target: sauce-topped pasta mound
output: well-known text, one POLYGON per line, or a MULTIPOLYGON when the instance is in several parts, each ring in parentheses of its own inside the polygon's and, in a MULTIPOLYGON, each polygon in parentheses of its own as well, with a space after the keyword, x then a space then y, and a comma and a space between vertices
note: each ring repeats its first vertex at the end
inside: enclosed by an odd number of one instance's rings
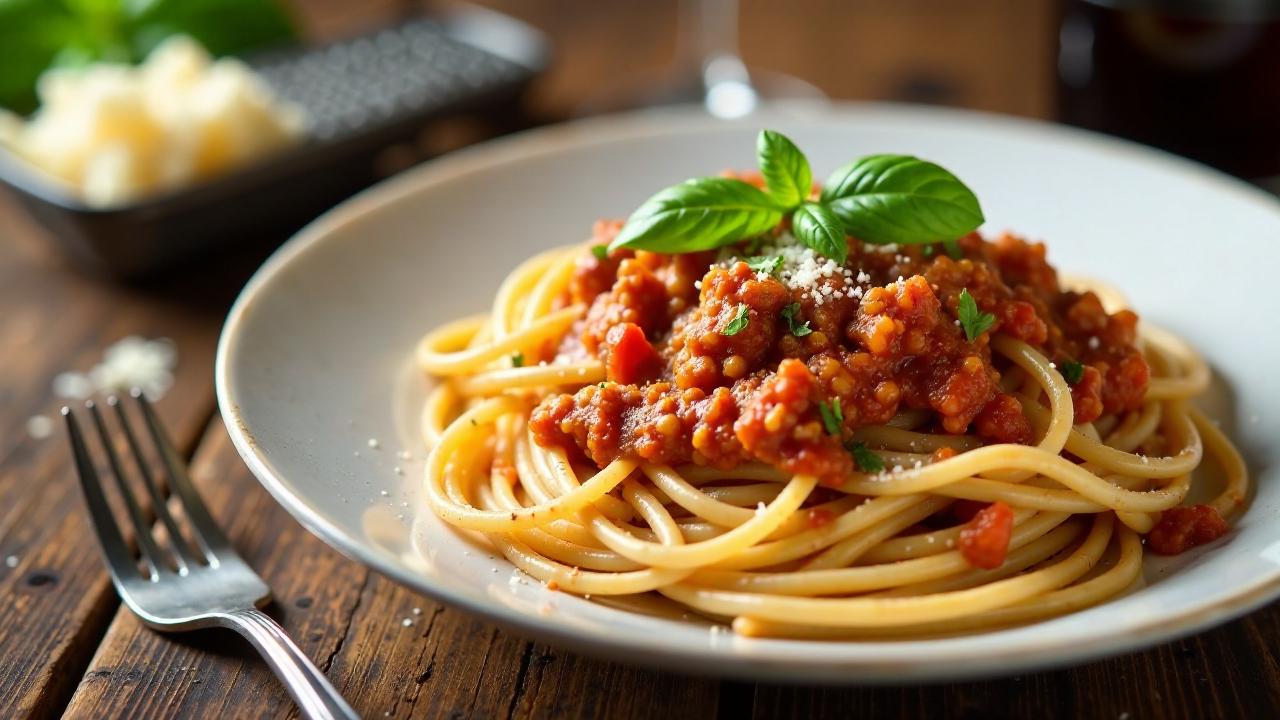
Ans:
POLYGON ((501 285, 491 314, 449 324, 425 336, 417 352, 422 369, 438 380, 424 410, 424 432, 432 452, 425 475, 427 503, 446 522, 483 533, 517 567, 556 588, 657 613, 729 623, 740 633, 818 638, 949 633, 1026 622, 1083 608, 1122 592, 1139 578, 1143 546, 1170 555, 1221 538, 1247 491, 1247 472, 1232 444, 1190 402, 1208 386, 1209 370, 1185 342, 1143 323, 1102 288, 1064 287, 1041 245, 1006 234, 989 241, 975 231, 983 218, 974 195, 947 170, 909 156, 877 155, 851 163, 816 188, 804 156, 783 136, 765 130, 758 143, 761 172, 693 180, 658 193, 625 222, 600 221, 588 243, 539 255, 525 262, 501 285), (1215 487, 1195 476, 1208 449, 1221 478, 1215 487))

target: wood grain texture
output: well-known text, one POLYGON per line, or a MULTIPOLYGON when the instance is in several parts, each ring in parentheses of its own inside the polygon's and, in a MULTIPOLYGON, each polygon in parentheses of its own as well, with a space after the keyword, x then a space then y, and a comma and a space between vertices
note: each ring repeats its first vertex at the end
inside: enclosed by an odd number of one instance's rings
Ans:
POLYGON ((116 605, 94 540, 88 530, 59 417, 52 437, 39 439, 28 436, 25 423, 34 414, 57 419, 58 402, 50 393, 51 378, 63 370, 87 370, 100 359, 103 347, 125 336, 170 337, 181 346, 183 354, 172 391, 157 407, 183 449, 192 447, 212 412, 211 363, 219 316, 202 305, 195 309, 161 290, 129 291, 66 273, 42 245, 36 231, 21 220, 8 206, 0 203, 0 219, 15 218, 0 235, 0 355, 0 560, 0 670, 0 717, 56 715, 82 671, 116 605))

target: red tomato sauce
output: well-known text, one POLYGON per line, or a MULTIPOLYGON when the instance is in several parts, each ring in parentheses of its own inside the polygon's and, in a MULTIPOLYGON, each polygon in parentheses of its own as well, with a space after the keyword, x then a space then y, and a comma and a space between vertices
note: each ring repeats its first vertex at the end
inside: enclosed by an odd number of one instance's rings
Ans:
MULTIPOLYGON (((989 243, 975 233, 959 239, 960 259, 918 245, 886 250, 848 238, 849 256, 843 267, 801 286, 729 258, 754 254, 741 244, 728 251, 672 255, 616 249, 601 258, 585 250, 562 303, 585 303, 589 309, 556 350, 562 359, 598 358, 606 364, 608 382, 548 398, 534 410, 530 425, 539 443, 575 450, 601 466, 621 456, 668 464, 693 463, 729 468, 751 460, 836 483, 855 469, 846 445, 857 427, 886 423, 904 409, 927 409, 933 418, 928 430, 955 434, 972 433, 989 442, 1030 443, 1034 437, 1017 399, 1002 392, 998 383, 1009 364, 990 350, 990 336, 997 331, 1023 340, 1058 362, 1082 362, 1084 376, 1072 386, 1077 422, 1141 406, 1150 371, 1135 343, 1137 316, 1127 310, 1108 315, 1095 295, 1062 290, 1042 246, 1006 234, 989 243), (995 322, 971 342, 960 323, 957 309, 964 289, 995 322)), ((601 222, 596 225, 596 243, 609 243, 621 223, 601 222)))

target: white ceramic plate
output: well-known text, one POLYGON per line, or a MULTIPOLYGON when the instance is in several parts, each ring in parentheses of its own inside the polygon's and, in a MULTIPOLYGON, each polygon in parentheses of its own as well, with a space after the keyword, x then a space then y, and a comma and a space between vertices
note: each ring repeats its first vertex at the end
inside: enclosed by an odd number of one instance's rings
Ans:
POLYGON ((230 313, 217 355, 217 391, 223 415, 237 449, 265 486, 301 523, 340 551, 415 589, 533 636, 593 654, 696 672, 831 682, 907 682, 1026 671, 1131 650, 1223 622, 1280 595, 1280 475, 1275 468, 1280 378, 1274 330, 1280 307, 1274 272, 1280 226, 1280 203, 1257 190, 1191 163, 1116 140, 1044 124, 966 112, 851 104, 826 111, 775 110, 743 122, 726 124, 688 110, 587 121, 528 133, 451 155, 359 195, 306 228, 258 271, 230 313), (630 614, 542 588, 434 518, 417 501, 424 451, 417 439, 417 411, 425 383, 411 368, 412 348, 422 332, 449 319, 486 309, 501 277, 534 251, 584 239, 594 218, 625 216, 654 190, 689 177, 754 164, 754 135, 761 126, 785 131, 808 153, 819 179, 850 158, 873 152, 907 152, 935 160, 962 176, 981 198, 991 232, 1008 228, 1049 242, 1052 261, 1066 272, 1096 275, 1123 288, 1141 314, 1192 339, 1219 374, 1211 407, 1245 451, 1258 487, 1251 506, 1226 539, 1169 563, 1147 565, 1148 587, 1100 607, 1031 626, 965 637, 913 641, 829 643, 746 639, 702 627, 630 614))

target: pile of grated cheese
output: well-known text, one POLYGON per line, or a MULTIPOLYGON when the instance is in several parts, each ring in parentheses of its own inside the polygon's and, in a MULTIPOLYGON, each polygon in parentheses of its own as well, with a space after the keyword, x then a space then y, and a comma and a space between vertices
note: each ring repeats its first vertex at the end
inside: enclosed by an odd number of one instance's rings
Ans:
MULTIPOLYGON (((862 270, 855 271, 819 254, 805 245, 788 233, 783 233, 774 242, 760 246, 756 255, 781 257, 782 261, 776 274, 777 279, 791 290, 800 291, 800 297, 810 299, 817 307, 829 300, 848 298, 861 299, 866 285, 872 278, 862 270)), ((725 250, 719 263, 727 267, 735 262, 746 259, 725 250)), ((757 272, 757 279, 762 281, 771 277, 767 272, 757 272)))

